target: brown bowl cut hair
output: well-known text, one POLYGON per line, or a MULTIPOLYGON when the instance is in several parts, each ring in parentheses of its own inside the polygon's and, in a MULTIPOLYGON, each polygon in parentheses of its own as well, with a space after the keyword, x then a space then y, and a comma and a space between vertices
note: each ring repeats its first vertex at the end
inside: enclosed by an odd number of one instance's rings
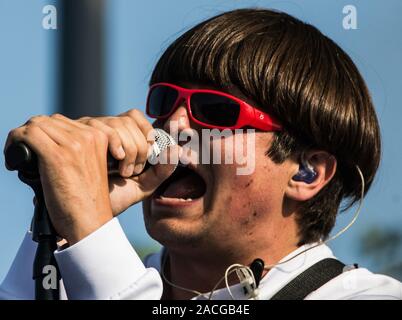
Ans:
POLYGON ((334 225, 342 200, 346 200, 344 210, 360 199, 361 181, 355 166, 359 166, 365 178, 365 194, 369 189, 379 165, 381 149, 379 125, 369 93, 364 81, 352 60, 339 46, 316 28, 285 13, 264 9, 240 9, 218 15, 197 25, 182 35, 170 45, 160 58, 151 76, 150 85, 158 82, 206 84, 222 90, 235 86, 247 97, 257 102, 258 107, 278 118, 285 130, 276 133, 267 154, 274 162, 281 163, 290 157, 299 157, 301 152, 311 149, 325 150, 337 158, 337 170, 333 178, 315 197, 301 203, 297 216, 299 231, 299 245, 327 238, 334 225))

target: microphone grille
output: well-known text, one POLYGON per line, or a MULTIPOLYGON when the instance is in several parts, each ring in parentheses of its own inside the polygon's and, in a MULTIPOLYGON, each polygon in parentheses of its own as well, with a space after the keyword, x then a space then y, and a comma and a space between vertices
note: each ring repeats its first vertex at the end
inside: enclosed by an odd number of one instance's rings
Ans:
POLYGON ((151 164, 155 162, 157 157, 159 156, 159 154, 169 147, 177 144, 176 142, 171 135, 169 135, 166 131, 156 128, 158 129, 154 129, 154 135, 155 133, 153 148, 152 153, 148 159, 148 160, 151 164))

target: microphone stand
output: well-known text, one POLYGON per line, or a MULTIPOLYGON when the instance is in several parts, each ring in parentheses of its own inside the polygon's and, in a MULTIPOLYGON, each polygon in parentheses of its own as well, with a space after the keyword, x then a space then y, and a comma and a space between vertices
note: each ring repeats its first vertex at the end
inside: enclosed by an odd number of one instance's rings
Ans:
POLYGON ((61 278, 59 270, 53 253, 57 248, 57 234, 50 220, 44 198, 43 191, 38 171, 36 155, 23 143, 17 143, 9 146, 5 155, 6 163, 8 170, 18 170, 18 176, 20 180, 31 187, 35 194, 36 203, 31 228, 33 241, 37 242, 38 244, 33 265, 33 278, 35 282, 35 300, 59 300, 59 282, 61 278))

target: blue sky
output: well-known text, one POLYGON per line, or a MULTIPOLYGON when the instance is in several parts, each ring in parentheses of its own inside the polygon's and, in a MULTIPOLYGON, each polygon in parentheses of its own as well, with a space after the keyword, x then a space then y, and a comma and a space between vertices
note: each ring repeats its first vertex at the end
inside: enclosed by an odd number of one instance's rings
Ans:
MULTIPOLYGON (((279 9, 291 14, 318 27, 321 31, 337 42, 353 59, 362 73, 372 94, 380 122, 383 140, 383 158, 378 176, 364 203, 360 218, 349 231, 331 244, 338 257, 347 263, 358 262, 374 269, 378 266, 358 254, 358 239, 367 229, 374 226, 395 227, 402 225, 401 203, 402 193, 399 182, 402 178, 402 153, 400 141, 402 137, 402 110, 400 101, 402 65, 402 21, 399 16, 402 11, 402 2, 397 0, 381 1, 377 0, 347 1, 330 0, 326 1, 312 0, 294 1, 172 0, 168 1, 160 0, 139 1, 129 0, 108 0, 105 17, 107 63, 106 92, 108 113, 116 114, 131 108, 143 109, 147 90, 147 83, 156 60, 170 42, 194 24, 221 12, 235 8, 255 6, 279 9), (350 4, 357 8, 357 30, 346 30, 342 28, 343 7, 350 4)), ((0 0, 0 109, 2 113, 0 120, 0 142, 2 147, 9 130, 22 124, 32 115, 54 113, 56 71, 54 67, 56 53, 54 46, 58 31, 43 30, 41 23, 43 5, 56 3, 44 0, 0 0)), ((0 172, 0 279, 4 277, 30 221, 33 209, 31 190, 17 179, 16 174, 3 168, 0 172)), ((135 205, 124 213, 120 218, 130 239, 137 245, 155 245, 145 232, 140 205, 135 205)), ((353 215, 348 211, 339 218, 337 229, 347 224, 353 215)))

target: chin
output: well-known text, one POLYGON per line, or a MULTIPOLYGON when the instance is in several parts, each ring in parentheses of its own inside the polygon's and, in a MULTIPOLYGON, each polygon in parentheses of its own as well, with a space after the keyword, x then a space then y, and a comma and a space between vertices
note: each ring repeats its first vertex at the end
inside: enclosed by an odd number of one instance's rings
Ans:
POLYGON ((154 217, 145 217, 145 226, 148 233, 151 237, 165 247, 174 248, 183 248, 188 246, 193 247, 203 242, 207 236, 206 226, 202 224, 202 221, 197 221, 174 217, 167 217, 155 219, 154 217))

